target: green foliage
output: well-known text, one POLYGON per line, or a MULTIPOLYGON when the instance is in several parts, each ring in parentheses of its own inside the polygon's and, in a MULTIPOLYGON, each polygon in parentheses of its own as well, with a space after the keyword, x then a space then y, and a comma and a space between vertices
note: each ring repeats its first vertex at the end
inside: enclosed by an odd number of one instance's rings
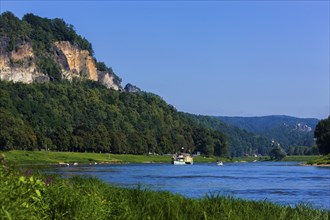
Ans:
POLYGON ((317 146, 310 147, 304 146, 290 146, 287 151, 288 155, 319 155, 319 151, 317 147, 317 146))
POLYGON ((36 143, 36 136, 32 128, 24 123, 24 121, 19 118, 16 118, 14 115, 7 111, 0 108, 0 122, 1 126, 0 135, 0 145, 1 147, 6 149, 7 150, 16 149, 20 149, 29 150, 33 149, 36 143))
POLYGON ((96 66, 99 71, 109 71, 110 69, 106 66, 104 62, 98 62, 97 61, 96 66))
POLYGON ((317 124, 314 135, 317 140, 316 141, 318 147, 321 154, 325 155, 330 153, 330 116, 326 119, 322 120, 317 124))
POLYGON ((274 148, 269 152, 269 157, 270 155, 271 160, 281 160, 285 158, 286 156, 286 152, 277 144, 273 145, 274 148))
POLYGON ((312 165, 325 165, 330 166, 330 154, 326 155, 320 157, 316 159, 310 160, 307 162, 307 164, 312 165))
POLYGON ((110 202, 105 200, 105 196, 106 192, 102 190, 106 185, 95 179, 90 179, 72 178, 71 180, 61 179, 55 176, 34 174, 33 170, 25 169, 16 170, 9 167, 6 161, 1 156, 0 179, 0 191, 1 195, 0 206, 0 216, 5 216, 9 219, 94 219, 100 216, 103 218, 110 215, 112 210, 110 202))
POLYGON ((301 162, 305 162, 316 159, 320 157, 319 155, 295 155, 291 156, 290 155, 286 156, 283 160, 284 161, 292 161, 301 162))
POLYGON ((44 217, 42 212, 39 211, 43 209, 47 206, 44 202, 43 196, 46 190, 47 186, 45 182, 41 178, 41 176, 37 175, 32 175, 32 170, 22 170, 18 171, 10 167, 4 157, 0 155, 0 192, 1 196, 0 205, 1 208, 0 213, 1 216, 5 216, 9 219, 40 219, 44 217))
POLYGON ((239 157, 247 155, 245 154, 251 155, 256 154, 267 155, 270 149, 271 145, 270 141, 265 138, 246 131, 238 128, 224 123, 217 119, 213 117, 207 116, 195 115, 187 114, 187 116, 193 120, 193 121, 201 126, 208 127, 206 128, 217 130, 224 133, 228 142, 228 148, 224 149, 229 152, 223 152, 219 154, 222 156, 229 154, 232 157, 239 157))
POLYGON ((32 30, 28 33, 28 37, 33 40, 35 46, 34 49, 38 52, 44 52, 41 50, 51 50, 51 43, 58 41, 70 41, 73 45, 77 45, 80 49, 84 50, 88 50, 91 55, 93 55, 93 51, 92 46, 87 40, 76 33, 72 25, 66 24, 64 20, 58 18, 52 19, 42 18, 30 13, 23 16, 22 22, 26 22, 31 26, 32 30), (37 46, 36 44, 42 44, 37 46))
POLYGON ((73 45, 77 45, 80 49, 89 51, 92 56, 93 52, 92 46, 87 40, 76 33, 73 26, 66 24, 63 20, 58 18, 52 19, 42 18, 31 13, 24 15, 22 20, 16 17, 13 13, 9 12, 5 12, 0 15, 0 36, 4 36, 10 38, 10 43, 8 47, 8 51, 12 51, 17 41, 22 40, 32 40, 34 52, 39 55, 47 51, 51 51, 51 44, 56 41, 70 41, 73 45))
POLYGON ((227 144, 226 139, 222 133, 196 125, 187 115, 177 112, 173 107, 168 105, 158 96, 148 93, 122 93, 108 89, 95 82, 88 81, 84 82, 76 81, 72 83, 64 81, 55 83, 33 84, 12 83, 0 81, 0 94, 4 94, 1 98, 5 102, 0 104, 0 121, 7 125, 0 133, 0 144, 10 149, 46 149, 60 151, 91 152, 106 152, 132 154, 142 154, 155 153, 160 154, 175 153, 183 146, 187 152, 201 151, 201 154, 223 156, 227 155, 227 144))
POLYGON ((286 151, 291 146, 306 146, 311 147, 315 145, 313 137, 313 131, 315 127, 318 122, 318 119, 306 119, 298 118, 287 116, 266 116, 262 117, 215 117, 228 124, 236 126, 249 132, 252 132, 268 139, 271 140, 273 139, 280 143, 286 151))
POLYGON ((37 61, 37 65, 39 69, 39 71, 46 74, 50 77, 51 81, 60 81, 62 77, 61 70, 59 64, 56 63, 52 58, 44 56, 40 56, 38 60, 37 61))
POLYGON ((24 21, 20 21, 13 13, 9 12, 5 12, 1 14, 0 15, 0 37, 6 37, 9 39, 9 43, 6 48, 7 52, 11 51, 15 49, 15 46, 18 42, 26 40, 27 36, 31 32, 32 28, 32 27, 25 22, 24 21))

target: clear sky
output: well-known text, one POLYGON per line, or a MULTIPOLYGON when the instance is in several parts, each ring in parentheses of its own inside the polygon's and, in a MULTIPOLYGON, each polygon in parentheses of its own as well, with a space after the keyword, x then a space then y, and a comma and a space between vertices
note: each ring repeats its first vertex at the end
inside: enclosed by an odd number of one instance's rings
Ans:
POLYGON ((329 1, 120 1, 105 0, 101 1, 14 1, 0 0, 1 12, 10 11, 20 18, 27 13, 33 13, 42 17, 54 18, 58 17, 73 25, 77 32, 92 43, 96 58, 112 67, 115 73, 123 79, 123 85, 129 82, 146 91, 156 93, 180 111, 205 115, 245 116, 284 115, 304 117, 326 118, 329 114, 329 1))

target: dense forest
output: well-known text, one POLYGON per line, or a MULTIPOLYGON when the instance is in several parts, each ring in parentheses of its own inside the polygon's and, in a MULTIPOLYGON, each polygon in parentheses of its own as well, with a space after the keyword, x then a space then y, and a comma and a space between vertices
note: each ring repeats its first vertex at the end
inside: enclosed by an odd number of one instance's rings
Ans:
POLYGON ((189 117, 193 119, 198 124, 209 128, 223 132, 227 138, 228 142, 228 147, 231 157, 236 157, 244 155, 251 155, 256 154, 267 155, 270 151, 272 147, 270 140, 266 138, 247 131, 246 130, 242 130, 237 127, 227 124, 226 124, 215 118, 210 116, 204 116, 190 115, 189 113, 189 117))
POLYGON ((153 94, 143 92, 137 93, 120 92, 105 88, 97 82, 89 81, 72 81, 52 82, 41 84, 25 84, 0 81, 0 122, 1 126, 0 137, 0 147, 8 149, 23 149, 27 150, 40 149, 60 151, 99 152, 142 154, 154 153, 161 154, 178 152, 183 146, 187 152, 192 153, 198 151, 206 155, 227 156, 227 151, 226 137, 220 132, 196 125, 191 119, 184 114, 180 113, 173 107, 167 104, 159 97, 153 94))
POLYGON ((315 146, 314 135, 314 130, 319 120, 317 119, 306 119, 298 118, 287 116, 265 116, 263 117, 215 117, 228 124, 233 125, 245 130, 262 136, 280 143, 286 150, 288 152, 296 151, 296 153, 300 152, 300 154, 304 152, 307 148, 298 147, 301 146, 310 147, 315 146))

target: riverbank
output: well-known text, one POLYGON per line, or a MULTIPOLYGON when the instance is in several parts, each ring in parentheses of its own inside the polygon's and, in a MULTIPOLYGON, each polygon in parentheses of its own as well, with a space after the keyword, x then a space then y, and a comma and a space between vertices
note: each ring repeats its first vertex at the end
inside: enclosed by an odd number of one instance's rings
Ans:
POLYGON ((317 158, 316 158, 307 162, 306 165, 316 166, 320 166, 329 167, 330 165, 330 154, 324 156, 317 158))
MULTIPOLYGON (((67 152, 38 151, 24 151, 15 150, 9 151, 1 152, 8 160, 17 165, 42 165, 40 164, 47 165, 72 164, 81 164, 120 163, 170 163, 172 155, 140 155, 120 154, 98 153, 89 153, 67 152)), ((198 157, 194 157, 194 162, 203 162, 205 163, 210 162, 214 162, 217 160, 211 157, 209 158, 201 156, 196 156, 198 157)))
POLYGON ((306 205, 298 205, 294 207, 277 205, 266 201, 247 201, 227 196, 209 195, 199 199, 191 199, 178 195, 167 192, 157 192, 146 189, 140 187, 132 189, 123 188, 112 186, 94 178, 86 178, 77 176, 70 178, 62 178, 52 175, 38 174, 37 170, 23 169, 12 169, 4 159, 0 164, 0 193, 3 197, 0 201, 0 215, 5 219, 270 219, 304 219, 308 220, 319 219, 329 219, 330 211, 316 209, 306 205))
MULTIPOLYGON (((0 152, 5 155, 8 160, 17 165, 56 165, 63 164, 61 165, 70 164, 77 164, 122 163, 171 163, 171 155, 140 155, 120 154, 98 153, 89 153, 67 152, 38 151, 25 151, 16 150, 10 151, 0 152)), ((269 159, 269 157, 249 157, 231 158, 233 159, 225 158, 207 157, 199 156, 195 156, 194 159, 194 163, 212 163, 218 160, 225 162, 247 162, 264 161, 269 159)), ((282 161, 300 161, 298 162, 316 161, 316 163, 325 162, 327 161, 323 160, 319 160, 323 157, 312 155, 314 156, 288 156, 282 161)), ((330 165, 330 158, 329 163, 330 165)))

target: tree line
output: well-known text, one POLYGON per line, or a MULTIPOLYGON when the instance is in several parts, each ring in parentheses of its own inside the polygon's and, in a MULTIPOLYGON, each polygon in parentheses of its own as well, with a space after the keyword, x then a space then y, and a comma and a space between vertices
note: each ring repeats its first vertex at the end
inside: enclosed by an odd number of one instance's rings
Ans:
POLYGON ((141 154, 155 153, 160 154, 174 153, 184 147, 186 151, 192 153, 198 151, 205 155, 226 156, 228 152, 226 138, 222 133, 196 124, 186 115, 177 111, 173 106, 169 105, 158 96, 153 94, 144 92, 134 93, 120 92, 105 88, 97 82, 89 81, 74 80, 73 82, 66 81, 37 84, 28 84, 0 81, 0 122, 1 126, 0 137, 0 145, 2 149, 42 150, 88 152, 103 152, 141 154))

